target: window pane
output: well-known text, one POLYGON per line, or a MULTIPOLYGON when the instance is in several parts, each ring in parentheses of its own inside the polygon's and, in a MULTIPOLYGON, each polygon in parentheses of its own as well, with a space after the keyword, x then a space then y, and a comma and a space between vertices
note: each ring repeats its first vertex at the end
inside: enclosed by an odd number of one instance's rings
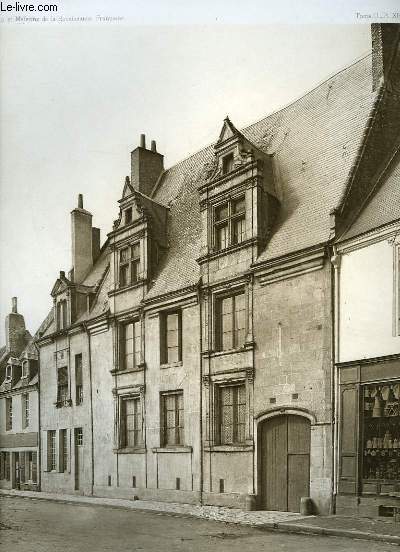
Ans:
POLYGON ((131 251, 129 247, 127 247, 120 250, 120 260, 121 262, 125 262, 129 260, 131 255, 131 251))
POLYGON ((244 218, 240 218, 233 221, 232 230, 233 231, 232 240, 234 244, 238 244, 244 241, 245 237, 245 220, 244 218))
POLYGON ((234 347, 242 347, 245 341, 246 323, 245 297, 244 293, 234 297, 235 311, 234 315, 235 333, 235 342, 234 347))
POLYGON ((127 264, 125 265, 120 265, 119 282, 120 286, 124 286, 129 284, 129 265, 127 264))
POLYGON ((179 340, 180 336, 179 327, 179 313, 174 313, 172 314, 168 314, 166 319, 167 327, 166 343, 167 347, 167 362, 170 363, 179 361, 179 340))
POLYGON ((228 214, 229 210, 228 207, 228 203, 222 205, 217 207, 215 210, 215 219, 216 221, 220 221, 224 220, 228 218, 228 214))
POLYGON ((183 397, 183 393, 176 393, 163 396, 164 420, 164 425, 163 429, 164 437, 164 445, 174 445, 183 444, 184 440, 184 420, 183 397))
POLYGON ((232 211, 234 214, 243 213, 245 212, 245 199, 246 198, 242 197, 233 202, 232 207, 232 211))
POLYGON ((134 324, 134 360, 135 366, 137 366, 142 363, 141 362, 141 322, 137 320, 134 324))
POLYGON ((222 444, 228 444, 233 442, 233 387, 222 387, 220 391, 221 410, 220 411, 221 422, 220 439, 222 444))
POLYGON ((225 249, 228 245, 228 225, 226 224, 222 226, 218 226, 216 230, 216 246, 218 250, 225 249))
POLYGON ((231 297, 222 299, 221 309, 222 313, 221 316, 222 350, 228 350, 233 348, 233 322, 232 313, 233 301, 231 297))
POLYGON ((139 259, 140 257, 140 244, 136 244, 132 246, 132 259, 139 259))

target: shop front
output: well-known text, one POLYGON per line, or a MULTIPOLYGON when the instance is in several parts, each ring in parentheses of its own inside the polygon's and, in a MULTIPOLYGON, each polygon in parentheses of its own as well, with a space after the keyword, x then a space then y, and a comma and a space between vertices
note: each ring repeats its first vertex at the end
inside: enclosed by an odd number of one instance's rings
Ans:
POLYGON ((338 365, 339 388, 338 447, 338 473, 336 507, 337 513, 357 514, 361 515, 397 517, 400 512, 400 355, 353 363, 338 365))

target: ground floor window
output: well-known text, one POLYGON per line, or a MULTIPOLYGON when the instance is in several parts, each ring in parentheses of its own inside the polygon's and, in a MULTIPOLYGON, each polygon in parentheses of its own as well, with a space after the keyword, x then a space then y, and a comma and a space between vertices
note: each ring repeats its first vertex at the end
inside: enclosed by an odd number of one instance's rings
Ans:
POLYGON ((1 452, 0 455, 0 479, 8 480, 9 482, 10 478, 10 453, 8 452, 1 452))
POLYGON ((223 385, 218 387, 219 418, 218 437, 219 444, 239 444, 245 441, 246 398, 246 388, 244 383, 232 385, 223 385))
POLYGON ((161 396, 161 414, 162 436, 161 440, 162 446, 169 446, 184 445, 184 414, 183 391, 174 391, 176 392, 163 393, 161 396))
POLYGON ((121 447, 133 448, 141 446, 143 441, 142 436, 142 422, 141 405, 140 396, 135 397, 124 397, 121 401, 121 447))
POLYGON ((371 481, 388 482, 400 481, 400 381, 387 383, 367 385, 362 387, 363 409, 362 415, 363 421, 362 450, 363 450, 362 475, 363 480, 371 481))
POLYGON ((56 430, 50 430, 47 434, 47 467, 48 471, 56 471, 57 460, 56 439, 56 430))

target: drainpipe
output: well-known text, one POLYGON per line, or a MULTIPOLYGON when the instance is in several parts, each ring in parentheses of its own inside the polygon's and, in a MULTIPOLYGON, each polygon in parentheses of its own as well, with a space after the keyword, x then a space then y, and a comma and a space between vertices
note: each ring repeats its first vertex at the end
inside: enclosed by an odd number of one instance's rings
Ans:
POLYGON ((90 401, 90 415, 91 449, 91 494, 93 497, 94 487, 94 439, 93 416, 93 394, 92 390, 93 386, 92 377, 92 366, 91 341, 90 332, 86 324, 84 324, 88 339, 88 355, 89 377, 90 401))
POLYGON ((199 307, 199 316, 200 320, 199 329, 199 345, 200 367, 200 376, 199 387, 200 391, 199 402, 199 410, 200 414, 199 419, 200 445, 200 497, 199 502, 201 507, 203 504, 203 492, 204 478, 203 474, 204 466, 204 461, 203 456, 204 452, 203 443, 203 399, 202 395, 203 391, 203 364, 202 351, 203 347, 202 330, 203 332, 202 323, 202 318, 203 314, 202 303, 201 280, 198 285, 197 295, 199 307))
POLYGON ((338 377, 338 369, 336 365, 339 359, 339 346, 340 342, 339 331, 339 317, 340 313, 339 309, 340 277, 340 257, 335 246, 333 246, 333 253, 331 258, 332 268, 332 299, 332 360, 331 379, 332 401, 333 411, 332 415, 333 423, 332 435, 333 443, 333 452, 332 503, 333 513, 335 512, 336 506, 337 482, 338 452, 339 422, 339 400, 338 377))
POLYGON ((36 468, 37 472, 37 490, 41 490, 41 431, 41 413, 40 402, 41 398, 40 387, 40 350, 36 343, 34 344, 38 354, 38 382, 37 386, 38 402, 38 441, 37 460, 37 464, 36 468))

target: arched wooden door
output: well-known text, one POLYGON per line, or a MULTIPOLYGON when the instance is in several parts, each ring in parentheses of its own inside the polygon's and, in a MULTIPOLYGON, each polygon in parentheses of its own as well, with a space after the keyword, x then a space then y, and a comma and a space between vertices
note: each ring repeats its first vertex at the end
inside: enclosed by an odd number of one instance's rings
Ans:
POLYGON ((296 512, 300 511, 300 497, 309 496, 310 478, 310 421, 305 417, 294 415, 280 415, 269 419, 262 423, 259 432, 259 484, 260 508, 267 510, 272 510, 296 512))

